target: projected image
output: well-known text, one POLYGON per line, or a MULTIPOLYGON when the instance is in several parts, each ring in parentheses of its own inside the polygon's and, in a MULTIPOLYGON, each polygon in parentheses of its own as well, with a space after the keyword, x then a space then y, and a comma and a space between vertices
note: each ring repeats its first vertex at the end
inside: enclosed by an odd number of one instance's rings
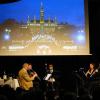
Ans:
POLYGON ((0 12, 0 55, 84 55, 89 54, 89 49, 87 45, 87 34, 85 30, 85 7, 84 0, 62 0, 62 2, 59 0, 60 1, 52 0, 26 0, 22 0, 20 1, 15 3, 0 5, 0 9, 2 9, 0 12))

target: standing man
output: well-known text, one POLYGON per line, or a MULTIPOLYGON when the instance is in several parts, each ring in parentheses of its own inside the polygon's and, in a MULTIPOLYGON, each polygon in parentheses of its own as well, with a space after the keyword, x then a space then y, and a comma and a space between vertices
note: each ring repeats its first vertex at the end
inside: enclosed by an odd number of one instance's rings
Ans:
POLYGON ((21 70, 20 70, 18 74, 19 78, 19 86, 24 90, 31 90, 29 89, 33 88, 33 81, 35 78, 36 76, 37 78, 37 74, 36 73, 32 74, 34 75, 30 77, 30 76, 27 71, 31 70, 32 69, 32 65, 31 67, 28 63, 24 63, 21 70))
POLYGON ((53 76, 54 71, 53 66, 54 65, 50 64, 48 66, 47 74, 51 74, 51 76, 47 81, 52 83, 55 82, 55 78, 53 76))
POLYGON ((54 68, 53 64, 49 64, 47 67, 47 69, 46 76, 44 78, 46 87, 45 88, 44 95, 45 93, 45 99, 50 100, 54 100, 59 98, 58 84, 57 78, 55 74, 56 74, 54 70, 54 68))

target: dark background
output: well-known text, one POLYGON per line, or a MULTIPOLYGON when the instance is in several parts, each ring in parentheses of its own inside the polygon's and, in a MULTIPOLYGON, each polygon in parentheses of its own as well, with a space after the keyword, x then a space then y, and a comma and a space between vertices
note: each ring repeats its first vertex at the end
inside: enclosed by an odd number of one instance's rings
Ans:
POLYGON ((82 67, 86 69, 89 65, 90 62, 95 62, 95 63, 97 67, 100 62, 100 32, 99 34, 100 26, 100 1, 98 0, 88 0, 89 2, 88 6, 89 8, 89 26, 90 44, 90 53, 93 55, 75 56, 42 56, 0 56, 0 70, 1 76, 5 70, 8 75, 12 75, 16 77, 18 74, 18 72, 21 68, 23 63, 27 62, 32 63, 33 67, 34 70, 39 74, 40 78, 44 78, 43 77, 45 70, 46 66, 44 65, 47 64, 47 65, 52 63, 54 66, 54 70, 56 71, 56 75, 59 76, 59 80, 62 88, 68 90, 75 90, 75 83, 74 76, 73 72, 76 70, 79 70, 80 67, 82 67))
POLYGON ((100 21, 100 1, 98 0, 89 0, 89 29, 90 33, 89 31, 90 35, 90 50, 91 54, 94 54, 92 55, 97 57, 96 58, 100 59, 100 52, 99 54, 100 48, 100 32, 99 34, 100 30, 100 25, 99 27, 100 21))

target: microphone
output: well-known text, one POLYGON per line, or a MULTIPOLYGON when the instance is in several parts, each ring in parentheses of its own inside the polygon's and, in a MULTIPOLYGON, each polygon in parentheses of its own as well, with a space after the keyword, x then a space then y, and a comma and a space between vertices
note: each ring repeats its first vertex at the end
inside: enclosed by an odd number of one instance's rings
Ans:
POLYGON ((45 69, 47 72, 47 63, 45 63, 45 69))

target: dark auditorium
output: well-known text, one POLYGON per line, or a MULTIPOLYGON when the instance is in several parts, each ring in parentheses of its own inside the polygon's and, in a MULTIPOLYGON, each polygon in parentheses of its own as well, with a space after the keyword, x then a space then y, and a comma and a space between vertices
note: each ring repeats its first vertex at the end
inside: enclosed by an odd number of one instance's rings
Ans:
POLYGON ((100 34, 100 30, 99 26, 100 22, 100 0, 0 0, 0 59, 0 100, 12 100, 10 99, 19 100, 100 100, 100 34))

